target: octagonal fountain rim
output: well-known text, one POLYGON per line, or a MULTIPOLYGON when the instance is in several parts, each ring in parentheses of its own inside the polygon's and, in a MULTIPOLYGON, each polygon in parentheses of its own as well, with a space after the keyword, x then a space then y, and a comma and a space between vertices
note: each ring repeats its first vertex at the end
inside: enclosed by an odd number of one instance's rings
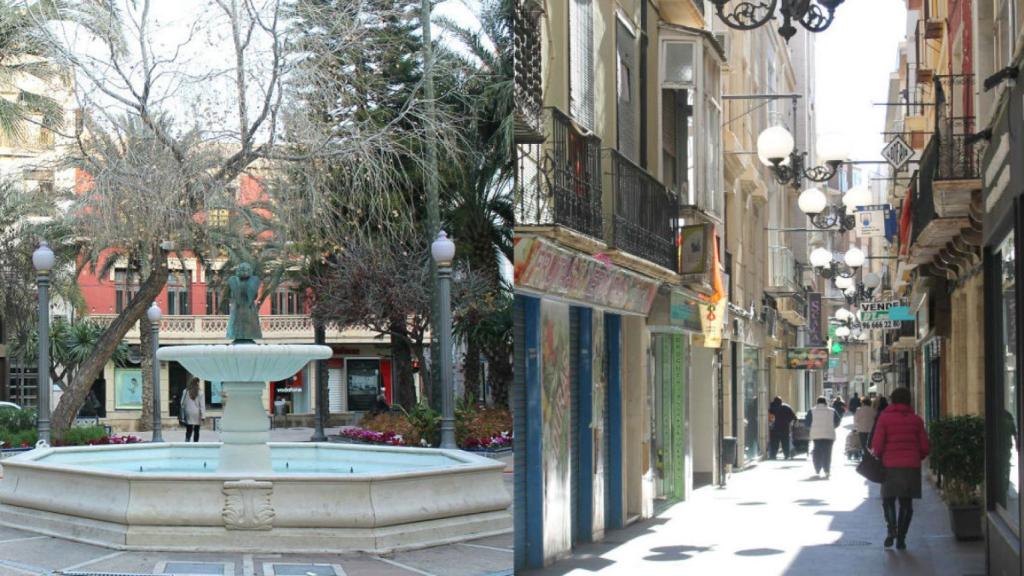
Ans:
POLYGON ((298 442, 269 442, 270 448, 312 448, 316 450, 339 450, 441 455, 455 461, 452 465, 393 472, 349 473, 345 474, 256 472, 229 473, 215 472, 190 473, 184 472, 154 473, 101 469, 63 463, 48 463, 39 461, 55 453, 160 450, 172 450, 176 448, 219 447, 222 443, 206 442, 199 443, 167 442, 118 445, 51 447, 38 448, 3 460, 1 466, 31 470, 67 473, 96 477, 152 481, 175 480, 201 480, 218 481, 243 479, 261 481, 344 482, 360 482, 434 477, 440 474, 452 474, 504 469, 505 463, 460 450, 408 447, 298 442))

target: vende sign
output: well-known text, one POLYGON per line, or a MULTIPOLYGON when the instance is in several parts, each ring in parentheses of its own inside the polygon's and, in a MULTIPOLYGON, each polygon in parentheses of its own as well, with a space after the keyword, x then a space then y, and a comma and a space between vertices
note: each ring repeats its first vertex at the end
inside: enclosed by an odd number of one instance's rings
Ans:
POLYGON ((860 327, 864 329, 898 329, 902 327, 902 322, 913 317, 908 315, 906 303, 900 300, 891 300, 893 301, 867 302, 860 305, 860 327))

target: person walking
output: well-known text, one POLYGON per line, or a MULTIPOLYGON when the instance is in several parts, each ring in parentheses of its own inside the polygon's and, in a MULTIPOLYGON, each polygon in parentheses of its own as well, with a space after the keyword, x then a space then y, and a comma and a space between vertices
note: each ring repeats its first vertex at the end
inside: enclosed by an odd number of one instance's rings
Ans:
POLYGON ((199 379, 194 377, 189 383, 186 392, 182 395, 181 408, 181 413, 186 429, 186 442, 199 442, 200 428, 205 417, 205 398, 199 393, 199 379))
POLYGON ((812 457, 816 475, 820 475, 823 469, 827 480, 830 476, 832 449, 836 437, 835 429, 838 425, 839 419, 837 412, 828 406, 825 396, 819 396, 814 407, 808 413, 806 419, 807 425, 810 430, 810 439, 814 441, 812 457))
POLYGON ((842 399, 842 397, 837 395, 832 403, 832 409, 838 414, 840 419, 844 416, 845 412, 846 405, 842 399))
POLYGON ((848 406, 850 413, 855 416, 858 410, 862 405, 862 400, 856 391, 853 396, 850 400, 848 406))
POLYGON ((930 452, 929 440, 922 419, 912 411, 910 389, 898 387, 891 395, 892 403, 879 416, 871 447, 872 452, 882 463, 886 470, 886 477, 881 487, 881 495, 883 499, 883 509, 887 530, 884 547, 891 547, 895 538, 897 549, 906 549, 905 540, 913 514, 912 500, 922 498, 921 475, 921 462, 930 452), (898 515, 896 508, 897 500, 899 504, 898 515))
POLYGON ((788 461, 791 457, 791 427, 797 416, 791 406, 783 402, 782 397, 776 396, 769 407, 769 418, 771 422, 770 435, 769 459, 773 460, 777 459, 778 449, 781 443, 784 458, 788 461))
POLYGON ((854 429, 859 438, 862 453, 868 450, 868 437, 876 421, 876 413, 873 407, 871 398, 864 398, 859 409, 854 414, 854 429))

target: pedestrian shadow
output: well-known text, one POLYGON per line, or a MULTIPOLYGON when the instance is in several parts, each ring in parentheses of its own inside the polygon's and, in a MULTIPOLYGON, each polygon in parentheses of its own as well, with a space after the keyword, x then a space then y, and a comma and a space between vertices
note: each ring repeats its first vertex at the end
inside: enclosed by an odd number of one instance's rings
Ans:
POLYGON ((690 559, 697 553, 709 551, 713 547, 705 546, 697 546, 680 545, 676 546, 666 546, 653 548, 649 551, 656 553, 643 559, 649 561, 678 561, 690 559))
POLYGON ((738 556, 751 557, 758 557, 775 555, 785 553, 781 550, 772 548, 755 548, 753 549, 741 550, 733 553, 738 556))
POLYGON ((767 503, 768 502, 756 501, 752 501, 748 502, 742 502, 737 504, 737 505, 742 506, 755 506, 766 505, 767 503))
POLYGON ((802 499, 798 499, 793 502, 801 506, 807 507, 826 506, 827 502, 821 499, 813 498, 806 498, 802 499))

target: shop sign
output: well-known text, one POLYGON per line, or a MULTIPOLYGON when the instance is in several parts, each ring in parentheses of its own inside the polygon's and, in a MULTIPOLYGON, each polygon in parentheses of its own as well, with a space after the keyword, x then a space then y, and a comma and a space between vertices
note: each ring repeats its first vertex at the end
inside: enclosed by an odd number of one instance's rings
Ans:
POLYGON ((790 369, 822 369, 829 365, 829 355, 827 347, 808 347, 806 348, 791 348, 786 350, 786 367, 790 369))
POLYGON ((899 172, 910 161, 915 151, 903 140, 902 136, 898 135, 886 145, 880 153, 892 167, 894 172, 899 172))
POLYGON ((860 305, 860 327, 866 329, 899 329, 904 321, 913 321, 914 317, 910 313, 909 307, 903 300, 891 300, 893 301, 867 302, 860 305))
POLYGON ((712 224, 707 223, 682 227, 678 234, 679 264, 679 273, 683 284, 694 285, 705 289, 711 286, 710 275, 712 271, 712 265, 713 255, 712 251, 714 238, 712 224))
POLYGON ((821 305, 822 297, 821 293, 812 292, 807 294, 807 322, 809 343, 813 346, 820 346, 824 344, 821 334, 821 317, 822 307, 821 305))
POLYGON ((709 348, 719 348, 724 335, 725 318, 728 302, 727 298, 721 298, 716 304, 709 301, 702 301, 700 305, 702 330, 704 338, 703 342, 703 346, 709 348))
POLYGON ((887 237, 887 223, 891 220, 890 216, 891 212, 891 205, 887 204, 871 205, 857 207, 855 216, 857 225, 856 229, 858 237, 887 237))
POLYGON ((838 368, 839 368, 840 360, 839 358, 830 358, 828 362, 828 366, 829 370, 834 370, 838 368))
POLYGON ((702 332, 701 313, 701 301, 678 292, 673 292, 671 296, 670 311, 670 320, 672 325, 679 326, 691 331, 698 332, 702 332))
POLYGON ((538 238, 517 238, 515 245, 515 286, 520 287, 609 308, 647 315, 657 293, 658 284, 586 255, 573 253, 538 238))
POLYGON ((881 383, 884 381, 884 377, 883 373, 879 371, 874 371, 871 377, 871 381, 874 383, 881 383))

